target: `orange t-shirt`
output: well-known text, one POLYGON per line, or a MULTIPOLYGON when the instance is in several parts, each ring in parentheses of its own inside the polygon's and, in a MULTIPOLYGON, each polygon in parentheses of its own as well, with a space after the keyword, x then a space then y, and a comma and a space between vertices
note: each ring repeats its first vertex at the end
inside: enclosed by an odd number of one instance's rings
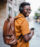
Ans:
POLYGON ((26 19, 23 14, 19 13, 19 15, 15 17, 18 18, 18 19, 15 20, 15 32, 16 32, 16 37, 18 40, 17 40, 17 47, 29 47, 29 42, 26 42, 24 41, 23 37, 22 37, 23 35, 25 35, 31 32, 29 31, 29 24, 28 24, 28 21, 26 19), (19 38, 20 35, 21 37, 19 38), (19 18, 18 17, 19 17, 19 18), (22 36, 21 36, 22 35, 22 36), (19 39, 18 38, 19 38, 19 39))

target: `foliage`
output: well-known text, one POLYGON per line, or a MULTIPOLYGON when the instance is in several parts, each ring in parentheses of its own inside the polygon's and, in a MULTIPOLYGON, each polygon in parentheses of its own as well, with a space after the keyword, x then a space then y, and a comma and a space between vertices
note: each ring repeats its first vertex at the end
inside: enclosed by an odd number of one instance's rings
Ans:
POLYGON ((40 17, 40 7, 38 10, 39 12, 35 12, 35 14, 34 18, 37 19, 40 17))

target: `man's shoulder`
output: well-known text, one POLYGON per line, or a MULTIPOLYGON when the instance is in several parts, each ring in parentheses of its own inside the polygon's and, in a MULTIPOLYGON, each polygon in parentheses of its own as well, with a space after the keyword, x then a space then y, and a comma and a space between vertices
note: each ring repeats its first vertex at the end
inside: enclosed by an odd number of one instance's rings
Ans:
POLYGON ((16 16, 17 20, 23 21, 26 20, 24 17, 20 16, 16 16))
POLYGON ((17 23, 20 24, 24 21, 25 18, 20 16, 16 16, 17 19, 16 20, 17 23))

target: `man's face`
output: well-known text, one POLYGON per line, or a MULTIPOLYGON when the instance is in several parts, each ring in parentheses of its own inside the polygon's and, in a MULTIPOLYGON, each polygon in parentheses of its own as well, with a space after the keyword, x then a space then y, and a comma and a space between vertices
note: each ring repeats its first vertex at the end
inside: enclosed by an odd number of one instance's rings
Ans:
POLYGON ((25 17, 29 16, 29 15, 31 11, 31 9, 29 5, 25 5, 27 6, 24 6, 24 8, 23 12, 25 17))

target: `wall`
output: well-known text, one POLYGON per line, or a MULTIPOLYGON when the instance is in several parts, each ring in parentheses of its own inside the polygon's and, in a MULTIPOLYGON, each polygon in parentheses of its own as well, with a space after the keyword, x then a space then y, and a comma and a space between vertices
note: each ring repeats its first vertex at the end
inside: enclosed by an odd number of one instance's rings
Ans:
POLYGON ((0 26, 3 26, 4 20, 7 16, 6 15, 6 3, 4 4, 0 4, 0 26))

